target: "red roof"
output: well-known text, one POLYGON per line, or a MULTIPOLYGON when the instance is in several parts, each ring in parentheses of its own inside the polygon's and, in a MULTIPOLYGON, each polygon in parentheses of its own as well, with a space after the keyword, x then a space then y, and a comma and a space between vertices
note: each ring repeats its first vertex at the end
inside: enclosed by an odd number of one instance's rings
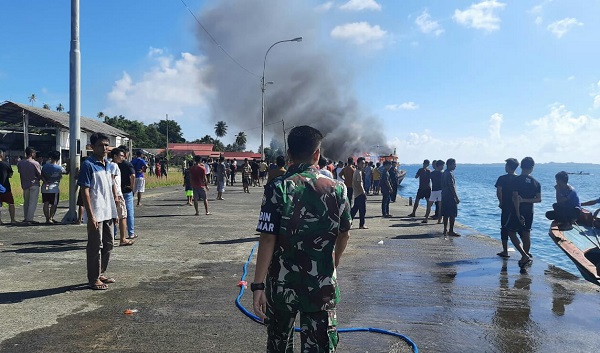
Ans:
POLYGON ((245 158, 252 159, 261 159, 261 155, 260 153, 248 152, 222 152, 222 156, 223 155, 225 159, 229 159, 244 160, 245 158))
POLYGON ((209 152, 213 150, 213 144, 204 144, 182 143, 169 143, 168 147, 170 150, 179 151, 209 151, 209 152))
MULTIPOLYGON (((219 158, 222 154, 225 159, 229 159, 244 160, 245 158, 252 159, 261 159, 261 154, 257 153, 249 152, 223 152, 213 151, 213 144, 206 144, 184 143, 169 143, 169 151, 175 154, 180 153, 198 155, 203 157, 214 158, 219 158)), ((165 150, 161 149, 156 152, 161 153, 165 150)))

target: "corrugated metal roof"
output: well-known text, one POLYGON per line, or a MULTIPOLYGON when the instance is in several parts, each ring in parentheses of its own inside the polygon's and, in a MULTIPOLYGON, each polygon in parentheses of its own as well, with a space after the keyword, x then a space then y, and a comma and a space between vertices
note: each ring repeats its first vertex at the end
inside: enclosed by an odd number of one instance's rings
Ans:
MULTIPOLYGON (((5 101, 0 106, 0 122, 11 124, 18 124, 22 123, 22 114, 23 110, 29 113, 29 122, 30 126, 41 127, 56 127, 69 128, 69 114, 67 113, 50 110, 13 102, 9 101, 5 101)), ((131 136, 123 131, 97 120, 88 118, 81 116, 80 123, 81 130, 92 133, 99 132, 112 136, 129 137, 131 136)))

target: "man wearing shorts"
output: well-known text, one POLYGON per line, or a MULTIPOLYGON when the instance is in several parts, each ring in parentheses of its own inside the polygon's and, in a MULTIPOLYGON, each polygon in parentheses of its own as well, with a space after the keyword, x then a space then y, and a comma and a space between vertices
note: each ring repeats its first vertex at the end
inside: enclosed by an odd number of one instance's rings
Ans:
POLYGON ((457 195, 454 174, 453 172, 456 167, 456 163, 455 159, 451 158, 446 161, 446 169, 442 176, 442 193, 441 212, 443 219, 444 230, 443 232, 444 236, 461 236, 454 231, 455 218, 457 217, 457 206, 460 201, 457 195), (449 224, 449 230, 448 227, 448 222, 449 224))
POLYGON ((217 190, 217 200, 224 200, 223 197, 223 193, 225 189, 226 180, 227 178, 227 174, 226 172, 227 168, 224 162, 224 158, 225 157, 221 156, 218 163, 216 168, 217 190))
POLYGON ((496 254, 499 256, 505 258, 510 257, 508 253, 508 230, 506 227, 509 216, 514 210, 514 204, 512 200, 512 186, 517 176, 515 172, 519 165, 518 159, 513 158, 506 159, 505 170, 506 173, 498 178, 495 184, 497 197, 499 202, 498 206, 501 210, 501 233, 502 251, 496 254))
POLYGON ((49 152, 49 162, 42 167, 41 172, 43 181, 42 188, 42 194, 43 210, 46 220, 46 224, 51 224, 60 223, 53 219, 56 212, 59 199, 59 185, 63 174, 66 174, 66 170, 58 164, 60 157, 60 152, 56 151, 49 152))
POLYGON ((442 222, 441 217, 439 217, 440 204, 442 200, 442 170, 445 163, 441 160, 437 160, 439 161, 434 161, 433 166, 434 170, 430 173, 431 185, 431 194, 428 200, 427 204, 427 208, 424 221, 421 222, 426 224, 434 202, 436 205, 436 213, 433 218, 438 220, 438 224, 442 222))
POLYGON ((266 183, 265 182, 265 179, 267 176, 268 167, 267 163, 263 160, 261 160, 259 164, 259 177, 262 184, 266 183))
POLYGON ((208 181, 206 171, 202 163, 202 160, 200 156, 194 156, 195 165, 190 168, 190 178, 193 191, 193 199, 195 211, 195 215, 199 215, 198 205, 198 201, 201 200, 205 203, 204 204, 206 215, 210 215, 208 207, 207 192, 209 188, 208 185, 208 181))
POLYGON ((531 244, 530 233, 532 225, 534 212, 534 203, 541 203, 541 186, 537 180, 531 176, 535 163, 532 157, 524 157, 521 162, 521 174, 515 178, 512 187, 512 199, 514 206, 514 210, 509 216, 507 223, 508 234, 514 246, 522 256, 519 262, 519 267, 523 268, 531 264, 532 258, 530 251, 531 244), (518 233, 522 241, 522 247, 516 234, 518 233))
POLYGON ((5 162, 5 151, 0 149, 0 184, 7 190, 3 193, 0 193, 0 205, 4 203, 8 204, 9 213, 11 221, 10 220, 11 224, 16 224, 15 213, 14 198, 12 193, 9 178, 13 177, 13 172, 12 168, 9 163, 5 162))
MULTIPOLYGON (((430 162, 428 159, 425 159, 422 168, 419 169, 414 177, 419 179, 419 185, 414 204, 412 213, 407 216, 410 217, 415 217, 417 208, 418 208, 420 200, 423 199, 427 202, 431 194, 430 177, 430 170, 428 169, 430 162)), ((426 217, 422 223, 427 223, 427 217, 426 217)))
POLYGON ((137 206, 141 206, 142 195, 145 191, 145 172, 147 168, 147 164, 143 157, 143 153, 141 149, 136 152, 136 158, 133 158, 131 162, 135 170, 135 179, 136 177, 135 184, 134 193, 138 193, 137 202, 137 206))

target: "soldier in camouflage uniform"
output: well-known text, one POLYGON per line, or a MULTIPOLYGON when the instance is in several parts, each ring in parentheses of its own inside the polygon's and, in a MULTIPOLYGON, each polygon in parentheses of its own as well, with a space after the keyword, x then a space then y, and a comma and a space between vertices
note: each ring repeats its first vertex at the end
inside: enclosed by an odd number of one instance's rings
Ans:
POLYGON ((321 174, 315 165, 319 159, 322 134, 317 130, 307 125, 293 128, 288 136, 289 156, 293 163, 285 174, 276 178, 266 186, 257 229, 261 233, 254 281, 252 285, 254 312, 266 322, 268 329, 267 352, 293 352, 293 331, 296 315, 300 311, 300 319, 302 352, 335 352, 338 341, 335 305, 339 302, 339 293, 335 277, 335 270, 348 241, 351 222, 349 203, 345 185, 321 174))

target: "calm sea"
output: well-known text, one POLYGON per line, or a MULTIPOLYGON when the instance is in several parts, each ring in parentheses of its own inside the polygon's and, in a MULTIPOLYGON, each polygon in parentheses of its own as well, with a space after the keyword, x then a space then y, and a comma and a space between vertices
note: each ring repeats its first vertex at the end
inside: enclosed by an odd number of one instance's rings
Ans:
MULTIPOLYGON (((555 199, 554 187, 555 183, 554 175, 558 172, 563 170, 568 172, 584 174, 569 175, 569 182, 577 191, 582 202, 598 198, 600 194, 600 165, 571 163, 550 163, 536 165, 532 174, 540 183, 542 187, 542 202, 535 205, 533 228, 531 233, 532 241, 532 252, 534 256, 576 275, 580 275, 578 270, 569 259, 554 243, 548 235, 550 221, 545 218, 545 212, 551 209, 555 199)), ((500 210, 497 205, 496 190, 494 186, 498 176, 504 174, 504 164, 459 164, 455 171, 455 176, 458 194, 461 201, 457 221, 493 238, 500 239, 499 227, 500 210)), ((404 165, 400 167, 408 172, 400 187, 398 193, 404 198, 415 197, 418 186, 418 179, 414 178, 416 171, 422 166, 418 165, 404 165)), ((600 204, 588 207, 590 211, 600 208, 600 204)), ((425 204, 422 200, 419 209, 423 213, 425 204)), ((517 174, 521 172, 518 168, 517 174)))

